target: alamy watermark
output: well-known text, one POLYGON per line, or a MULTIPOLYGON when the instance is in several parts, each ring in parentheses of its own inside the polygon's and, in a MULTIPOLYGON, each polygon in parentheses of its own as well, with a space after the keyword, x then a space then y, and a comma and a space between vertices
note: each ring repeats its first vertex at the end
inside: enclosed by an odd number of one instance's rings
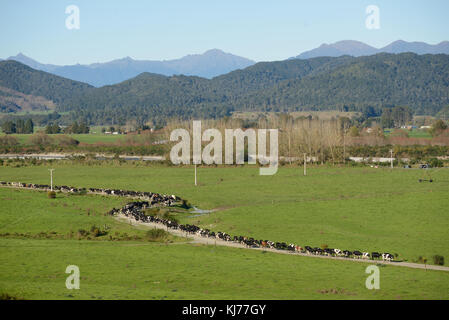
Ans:
MULTIPOLYGON (((225 149, 224 164, 234 164, 234 137, 235 139, 235 164, 244 164, 245 160, 245 137, 247 140, 247 158, 249 164, 256 164, 257 159, 261 165, 268 165, 268 168, 260 168, 259 175, 275 175, 278 169, 278 129, 258 129, 257 132, 253 129, 248 129, 244 131, 241 129, 225 129, 224 145, 225 149), (269 133, 269 155, 267 155, 267 133, 269 133)), ((217 129, 208 129, 202 132, 201 127, 201 121, 193 121, 193 150, 191 158, 191 140, 189 131, 185 129, 176 129, 171 132, 170 137, 170 141, 180 141, 172 147, 170 154, 170 159, 173 164, 190 164, 192 158, 194 164, 223 164, 223 151, 222 153, 223 140, 222 133, 217 129), (211 142, 203 148, 202 150, 202 142, 211 142)))
POLYGON ((372 290, 374 289, 379 290, 380 288, 380 271, 378 267, 374 265, 371 265, 366 268, 365 273, 370 274, 367 278, 365 282, 365 285, 367 289, 372 290))
POLYGON ((365 21, 365 25, 367 29, 371 30, 375 30, 380 29, 380 10, 378 6, 374 5, 370 5, 366 7, 366 14, 368 15, 365 21))
POLYGON ((67 277, 66 282, 66 288, 70 290, 76 289, 80 289, 80 270, 78 266, 74 265, 68 265, 66 269, 65 273, 71 274, 67 277))
POLYGON ((78 6, 74 5, 70 5, 66 7, 65 12, 65 13, 69 15, 66 19, 65 21, 65 25, 68 30, 79 30, 80 28, 80 10, 78 6))

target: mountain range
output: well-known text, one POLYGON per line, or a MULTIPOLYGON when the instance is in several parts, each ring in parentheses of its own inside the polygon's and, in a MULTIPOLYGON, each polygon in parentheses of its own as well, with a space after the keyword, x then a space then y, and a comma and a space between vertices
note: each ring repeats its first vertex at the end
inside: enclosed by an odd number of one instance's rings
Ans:
POLYGON ((266 111, 282 112, 306 110, 326 110, 361 111, 372 116, 379 115, 383 109, 395 106, 408 106, 417 114, 435 115, 449 104, 449 54, 419 55, 413 53, 391 54, 381 53, 369 56, 353 57, 347 55, 339 57, 322 57, 307 59, 295 59, 272 62, 263 62, 210 79, 194 76, 177 75, 169 76, 144 72, 133 78, 114 85, 98 88, 31 68, 21 63, 9 60, 0 62, 0 107, 6 112, 26 111, 27 107, 23 100, 27 101, 32 110, 54 110, 64 113, 65 121, 84 121, 90 124, 124 124, 128 121, 162 123, 168 118, 212 118, 228 116, 237 111, 266 111))
MULTIPOLYGON (((18 61, 34 69, 44 71, 73 80, 87 83, 96 87, 115 84, 132 78, 144 72, 159 74, 167 76, 178 75, 197 76, 210 79, 239 69, 244 69, 255 64, 255 61, 218 50, 213 49, 201 54, 188 55, 180 59, 159 61, 145 60, 137 60, 127 57, 104 63, 95 63, 87 65, 74 65, 60 66, 52 64, 43 64, 21 53, 6 59, 18 61)), ((449 42, 445 41, 433 46, 423 42, 407 42, 400 40, 394 42, 382 48, 378 49, 359 41, 346 40, 330 44, 324 44, 312 50, 304 52, 297 56, 289 59, 308 59, 316 57, 336 57, 347 55, 355 57, 373 55, 379 53, 392 53, 397 54, 407 52, 419 54, 449 54, 449 42)))
POLYGON ((378 49, 359 41, 349 40, 345 40, 330 44, 323 44, 319 47, 309 51, 304 52, 297 56, 289 59, 307 59, 324 56, 336 57, 344 55, 349 55, 355 57, 373 55, 379 53, 389 53, 396 54, 408 52, 419 54, 449 54, 449 41, 444 41, 436 45, 432 45, 422 42, 408 42, 401 40, 396 41, 384 47, 378 49))
POLYGON ((97 87, 114 84, 130 79, 144 72, 148 72, 160 74, 168 76, 179 74, 199 76, 206 78, 210 78, 233 71, 237 69, 243 69, 255 63, 254 61, 215 49, 213 49, 201 54, 192 54, 179 59, 159 61, 143 60, 135 60, 129 57, 119 59, 104 63, 95 63, 87 65, 73 65, 61 66, 50 64, 43 64, 32 59, 19 52, 18 55, 7 58, 7 60, 14 60, 29 66, 34 69, 51 73, 63 77, 77 81, 84 82, 97 87))

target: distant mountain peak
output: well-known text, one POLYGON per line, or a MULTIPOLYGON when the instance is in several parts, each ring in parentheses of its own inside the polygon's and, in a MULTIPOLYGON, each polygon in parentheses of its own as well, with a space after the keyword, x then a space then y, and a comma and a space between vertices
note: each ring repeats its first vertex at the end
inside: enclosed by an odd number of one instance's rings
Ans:
POLYGON ((248 60, 248 61, 252 61, 250 60, 245 58, 239 57, 230 53, 224 52, 224 51, 220 49, 214 48, 215 49, 210 49, 204 52, 205 53, 194 54, 190 54, 183 57, 179 59, 175 59, 177 60, 181 60, 185 58, 192 57, 223 57, 227 56, 231 57, 231 56, 248 60))
POLYGON ((226 53, 224 51, 220 49, 214 48, 214 49, 207 50, 207 51, 203 53, 205 54, 222 54, 226 53))
POLYGON ((15 59, 28 59, 34 61, 36 61, 32 59, 21 52, 20 52, 15 56, 11 56, 6 59, 9 60, 14 60, 18 61, 15 59))
POLYGON ((21 52, 19 52, 16 56, 12 56, 7 58, 6 60, 13 60, 24 64, 32 68, 40 70, 44 65, 31 58, 27 56, 21 52))
POLYGON ((169 76, 180 74, 211 78, 239 69, 243 69, 254 64, 254 61, 228 53, 216 48, 207 51, 201 54, 196 54, 188 55, 178 59, 158 61, 144 60, 136 60, 129 56, 104 63, 94 63, 87 65, 76 64, 68 66, 62 66, 42 64, 20 53, 13 57, 8 58, 8 60, 14 60, 22 63, 34 69, 44 71, 70 79, 87 83, 98 87, 101 86, 115 84, 134 77, 144 72, 169 76))
POLYGON ((375 48, 360 41, 354 40, 343 40, 331 44, 323 43, 317 48, 304 52, 294 58, 306 59, 325 56, 336 57, 344 55, 348 55, 357 57, 371 55, 379 53, 391 53, 395 54, 407 52, 410 52, 418 54, 437 54, 441 53, 445 54, 449 54, 449 41, 443 41, 435 45, 431 45, 424 42, 420 42, 416 41, 412 42, 408 42, 400 39, 395 41, 384 47, 379 49, 375 48))

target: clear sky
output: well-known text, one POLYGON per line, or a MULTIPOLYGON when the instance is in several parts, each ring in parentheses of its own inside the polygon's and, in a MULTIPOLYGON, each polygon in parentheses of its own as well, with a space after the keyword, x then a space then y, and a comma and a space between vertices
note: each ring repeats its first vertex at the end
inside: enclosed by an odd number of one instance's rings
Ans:
POLYGON ((137 59, 161 60, 178 58, 188 54, 201 53, 209 49, 216 48, 258 61, 284 60, 325 43, 330 43, 342 40, 359 40, 376 47, 381 47, 399 39, 407 41, 423 41, 433 44, 449 39, 449 0, 443 0, 337 0, 275 0, 126 0, 0 0, 0 58, 6 58, 21 52, 42 63, 65 64, 103 62, 128 56, 137 59), (377 5, 380 10, 380 30, 368 30, 365 25, 367 5, 377 5), (66 29, 66 8, 70 5, 77 5, 80 11, 80 30, 70 30, 66 29))

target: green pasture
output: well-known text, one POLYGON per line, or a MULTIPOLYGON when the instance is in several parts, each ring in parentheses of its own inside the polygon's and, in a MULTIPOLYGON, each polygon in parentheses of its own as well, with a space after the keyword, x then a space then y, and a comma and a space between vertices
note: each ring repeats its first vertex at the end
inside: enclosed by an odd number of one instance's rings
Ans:
POLYGON ((87 229, 92 225, 109 225, 111 234, 124 231, 130 235, 146 232, 102 214, 112 208, 123 205, 125 199, 97 196, 79 196, 59 194, 56 199, 48 199, 45 192, 0 188, 0 199, 2 206, 0 217, 0 292, 24 299, 449 299, 447 288, 448 276, 446 272, 418 270, 389 266, 380 268, 380 290, 368 290, 365 286, 367 264, 347 261, 333 261, 239 249, 191 244, 180 238, 165 242, 127 241, 109 241, 106 236, 90 240, 33 238, 22 235, 36 235, 41 232, 63 234, 72 230, 87 229), (80 290, 68 290, 65 286, 65 269, 69 264, 80 267, 80 290))
MULTIPOLYGON (((420 129, 414 129, 410 130, 402 129, 403 130, 406 132, 407 132, 409 138, 422 138, 431 139, 432 137, 428 130, 420 129)), ((392 134, 393 130, 394 129, 385 129, 384 132, 385 136, 388 137, 392 134)))
MULTIPOLYGON (((104 134, 100 133, 82 134, 68 134, 66 135, 82 143, 90 144, 99 143, 114 143, 118 141, 124 140, 126 136, 124 135, 120 135, 104 134)), ((20 144, 25 145, 30 145, 29 140, 32 135, 30 134, 12 134, 10 135, 17 138, 20 144)), ((53 134, 49 137, 58 138, 56 137, 60 136, 64 134, 53 134)))
MULTIPOLYGON (((333 248, 354 250, 388 252, 398 254, 400 259, 412 262, 423 256, 431 263, 431 257, 437 254, 449 259, 449 219, 447 208, 449 204, 449 169, 420 170, 416 169, 396 169, 313 167, 309 168, 307 177, 303 176, 302 167, 281 167, 275 176, 259 176, 258 168, 251 166, 221 167, 198 167, 199 186, 194 187, 193 167, 174 167, 145 163, 113 165, 100 162, 95 165, 86 166, 67 162, 56 162, 51 166, 55 169, 54 182, 59 185, 69 185, 79 187, 102 187, 176 194, 201 209, 217 209, 212 213, 198 216, 190 213, 176 215, 182 223, 193 223, 212 230, 226 232, 232 235, 244 235, 265 240, 292 242, 300 245, 320 246, 325 244, 333 248), (418 183, 418 179, 433 178, 434 183, 418 183)), ((0 180, 42 183, 49 184, 49 174, 46 166, 0 167, 0 180)))
MULTIPOLYGON (((147 229, 134 227, 103 214, 114 207, 122 206, 128 199, 101 196, 58 194, 56 199, 49 199, 45 192, 4 188, 0 189, 0 293, 27 299, 449 299, 449 277, 447 272, 414 269, 380 265, 380 290, 368 290, 365 286, 367 263, 330 260, 190 243, 184 239, 171 237, 162 241, 110 240, 108 235, 123 234, 140 236, 146 234, 147 229), (67 236, 72 230, 89 229, 92 225, 107 226, 108 234, 91 240, 67 236), (81 273, 81 290, 67 290, 65 268, 69 265, 78 265, 81 273)), ((214 214, 191 218, 192 212, 177 217, 186 222, 197 223, 233 234, 240 232, 273 240, 302 242, 318 246, 322 243, 355 249, 359 246, 378 249, 394 248, 403 256, 431 255, 434 251, 447 257, 448 221, 446 213, 448 170, 431 171, 435 184, 419 184, 416 179, 422 176, 423 170, 389 170, 369 168, 338 168, 318 167, 310 168, 305 178, 299 168, 281 167, 275 176, 259 177, 257 167, 198 168, 200 185, 194 188, 192 167, 168 167, 157 165, 125 163, 121 166, 98 162, 97 166, 76 165, 70 162, 55 162, 55 183, 77 186, 93 186, 173 193, 181 196, 200 208, 219 208, 214 214)), ((0 180, 48 183, 48 166, 0 167, 0 180)))
MULTIPOLYGON (((79 195, 58 193, 55 199, 48 198, 47 193, 34 190, 24 190, 2 187, 0 193, 1 212, 0 217, 0 241, 11 238, 30 239, 76 239, 81 240, 85 239, 103 241, 121 241, 130 239, 145 241, 150 241, 146 235, 146 228, 132 226, 112 218, 107 213, 113 208, 120 208, 132 200, 116 197, 93 195, 79 195), (79 230, 90 231, 93 225, 105 233, 94 236, 90 234, 83 237, 78 236, 79 230), (139 239, 133 239, 135 235, 139 239)), ((167 235, 163 240, 172 242, 184 239, 167 235)))
POLYGON ((218 299, 449 299, 448 286, 448 276, 446 272, 409 269, 391 266, 380 267, 380 290, 369 290, 365 287, 367 263, 338 261, 262 252, 243 249, 176 243, 171 244, 103 241, 0 239, 0 287, 3 293, 27 299, 218 299), (68 290, 65 286, 66 277, 65 270, 68 265, 77 265, 80 269, 80 290, 68 290))

